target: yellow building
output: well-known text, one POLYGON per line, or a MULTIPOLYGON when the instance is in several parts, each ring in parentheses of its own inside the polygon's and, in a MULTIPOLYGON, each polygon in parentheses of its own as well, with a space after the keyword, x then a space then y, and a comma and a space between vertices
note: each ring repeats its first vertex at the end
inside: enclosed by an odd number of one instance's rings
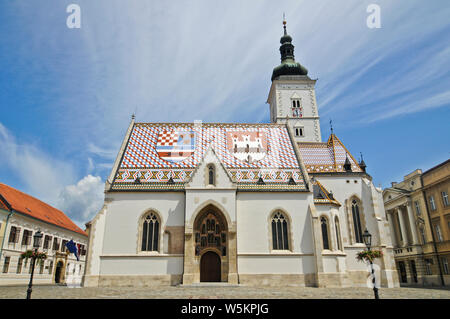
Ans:
POLYGON ((450 285, 449 267, 448 262, 450 258, 450 210, 448 194, 450 175, 450 159, 425 172, 418 169, 405 176, 403 181, 398 183, 393 182, 391 187, 387 188, 383 191, 383 197, 387 220, 388 218, 394 252, 394 256, 399 277, 401 284, 406 285, 423 286, 450 285))
POLYGON ((427 171, 422 174, 423 194, 426 199, 429 222, 433 230, 433 240, 439 263, 437 264, 441 279, 446 285, 450 285, 450 273, 449 269, 450 251, 450 202, 449 198, 450 182, 450 159, 427 171))

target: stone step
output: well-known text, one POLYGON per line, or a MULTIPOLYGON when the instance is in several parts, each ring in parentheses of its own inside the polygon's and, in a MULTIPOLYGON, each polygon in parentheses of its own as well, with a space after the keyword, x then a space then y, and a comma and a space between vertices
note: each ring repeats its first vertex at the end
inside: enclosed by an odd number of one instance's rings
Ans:
POLYGON ((221 288, 240 287, 240 285, 238 284, 234 284, 223 282, 203 282, 203 283, 183 284, 178 285, 177 287, 184 288, 221 288))

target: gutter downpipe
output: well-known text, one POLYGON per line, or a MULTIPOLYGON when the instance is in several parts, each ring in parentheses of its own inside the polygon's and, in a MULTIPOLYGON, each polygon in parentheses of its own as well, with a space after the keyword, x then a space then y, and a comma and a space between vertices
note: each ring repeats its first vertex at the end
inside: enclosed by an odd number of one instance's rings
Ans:
POLYGON ((426 210, 431 232, 433 245, 434 250, 437 260, 439 272, 440 277, 442 286, 445 286, 445 282, 443 276, 440 260, 435 239, 433 228, 433 226, 430 215, 429 210, 427 199, 425 193, 422 174, 419 179, 421 179, 422 193, 424 199, 426 210))

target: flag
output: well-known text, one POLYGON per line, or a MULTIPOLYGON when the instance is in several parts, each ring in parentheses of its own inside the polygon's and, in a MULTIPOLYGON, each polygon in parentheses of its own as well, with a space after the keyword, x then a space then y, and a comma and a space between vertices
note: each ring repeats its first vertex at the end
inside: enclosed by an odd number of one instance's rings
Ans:
POLYGON ((67 242, 65 246, 66 246, 70 253, 73 253, 76 257, 78 262, 79 260, 79 255, 78 250, 74 242, 72 241, 74 240, 69 240, 71 241, 67 242))

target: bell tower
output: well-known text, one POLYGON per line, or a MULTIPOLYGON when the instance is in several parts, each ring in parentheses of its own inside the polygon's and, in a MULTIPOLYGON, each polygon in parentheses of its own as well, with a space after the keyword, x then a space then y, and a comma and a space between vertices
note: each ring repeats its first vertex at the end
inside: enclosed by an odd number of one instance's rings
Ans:
POLYGON ((299 63, 295 61, 294 54, 294 46, 292 43, 292 37, 287 34, 285 19, 283 22, 284 33, 280 40, 281 64, 273 69, 272 77, 271 79, 272 83, 267 102, 270 106, 270 117, 272 123, 280 123, 289 125, 294 133, 294 139, 298 142, 321 142, 321 137, 319 117, 315 93, 315 86, 316 80, 309 79, 307 69, 299 63))

